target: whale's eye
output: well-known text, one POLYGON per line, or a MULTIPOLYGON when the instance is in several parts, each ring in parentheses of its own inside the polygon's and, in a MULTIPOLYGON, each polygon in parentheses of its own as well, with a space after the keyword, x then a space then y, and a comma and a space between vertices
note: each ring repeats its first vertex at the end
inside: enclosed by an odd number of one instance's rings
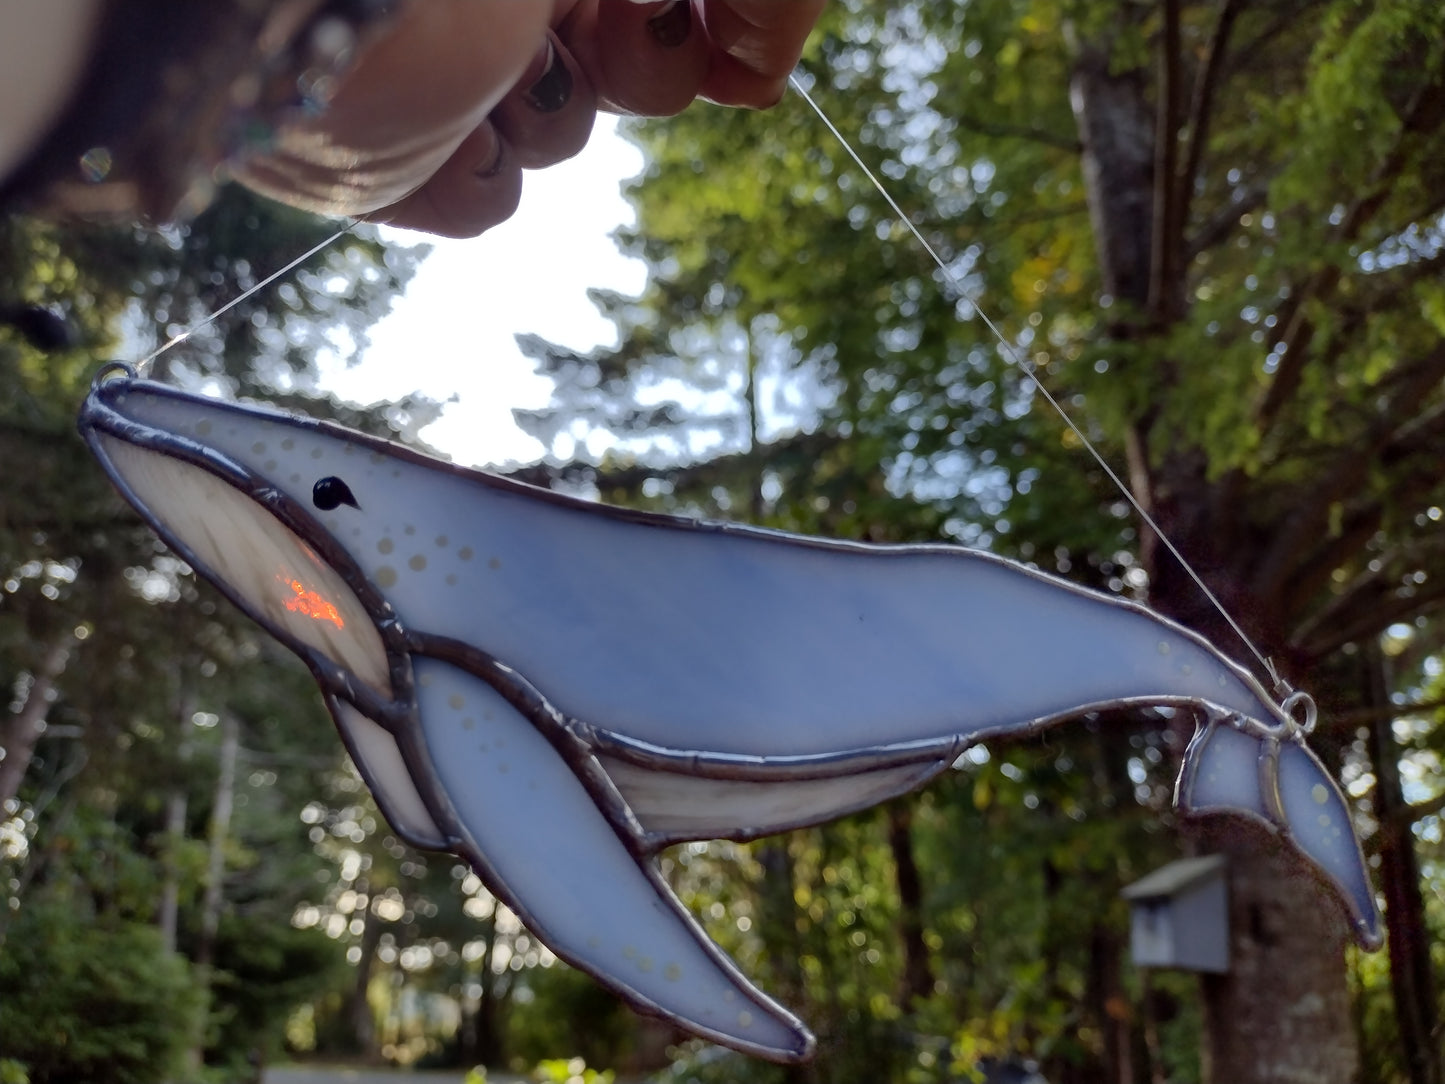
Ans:
POLYGON ((328 476, 320 479, 313 485, 312 498, 313 504, 319 509, 325 511, 333 510, 342 504, 360 508, 348 485, 338 477, 328 476))

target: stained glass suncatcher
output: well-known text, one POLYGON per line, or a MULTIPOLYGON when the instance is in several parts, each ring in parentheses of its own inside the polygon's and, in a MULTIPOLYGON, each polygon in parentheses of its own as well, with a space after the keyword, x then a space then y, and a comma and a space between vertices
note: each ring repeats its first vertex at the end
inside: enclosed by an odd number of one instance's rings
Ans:
POLYGON ((976 742, 1055 726, 1090 710, 1137 704, 1191 709, 1204 721, 1186 756, 1176 798, 1185 811, 1229 810, 1262 820, 1299 850, 1341 902, 1362 944, 1378 944, 1381 921, 1342 794, 1304 742, 1303 728, 1247 673, 1198 636, 1136 604, 1087 591, 994 556, 949 546, 872 547, 602 507, 471 471, 327 423, 208 400, 116 373, 95 386, 81 413, 81 431, 120 490, 188 563, 309 664, 345 742, 393 828, 415 845, 458 852, 552 950, 637 1005, 736 1049, 787 1062, 808 1057, 814 1040, 799 1020, 755 987, 707 937, 660 877, 654 855, 676 840, 755 837, 836 817, 920 786, 976 742))

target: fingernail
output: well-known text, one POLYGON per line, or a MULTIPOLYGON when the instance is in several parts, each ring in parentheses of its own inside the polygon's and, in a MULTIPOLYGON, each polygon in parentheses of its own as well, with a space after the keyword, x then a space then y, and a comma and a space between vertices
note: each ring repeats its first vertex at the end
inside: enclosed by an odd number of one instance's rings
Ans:
POLYGON ((672 48, 681 45, 689 36, 692 24, 692 9, 691 0, 673 0, 673 2, 647 22, 649 30, 657 41, 665 47, 672 48))
POLYGON ((573 88, 573 76, 549 39, 547 44, 548 60, 546 68, 542 74, 522 96, 535 109, 543 113, 555 112, 566 106, 573 88))
POLYGON ((491 162, 474 171, 475 176, 482 179, 491 179, 499 174, 504 163, 505 155, 505 145, 500 136, 495 136, 495 152, 491 162))

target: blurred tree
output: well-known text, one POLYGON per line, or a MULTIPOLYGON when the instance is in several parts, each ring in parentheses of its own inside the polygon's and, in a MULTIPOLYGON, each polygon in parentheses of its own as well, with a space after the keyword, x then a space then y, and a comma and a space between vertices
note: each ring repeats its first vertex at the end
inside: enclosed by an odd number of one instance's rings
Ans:
MULTIPOLYGON (((326 962, 333 943, 290 928, 290 917, 318 863, 298 815, 319 772, 335 770, 340 754, 310 679, 168 553, 111 492, 74 432, 73 417, 100 357, 141 352, 161 335, 171 335, 332 230, 328 224, 228 189, 210 211, 187 227, 163 232, 41 224, 18 216, 0 220, 0 313, 46 312, 66 334, 36 334, 36 319, 0 321, 0 561, 0 676, 12 696, 0 725, 0 966, 30 967, 20 932, 41 919, 119 929, 124 923, 156 925, 155 941, 125 934, 118 974, 150 966, 155 982, 134 982, 136 1006, 152 997, 168 1044, 202 1042, 209 1060, 240 1065, 279 1047, 286 1014, 335 973, 326 962), (209 1008, 205 1025, 193 1028, 179 992, 161 989, 162 978, 197 989, 186 958, 208 964, 209 1008), (216 720, 224 715, 238 726, 231 786, 217 788, 216 720), (231 795, 233 814, 213 835, 209 871, 204 840, 221 791, 231 795)), ((379 431, 396 432, 384 412, 365 413, 315 398, 315 362, 327 352, 346 356, 404 283, 419 252, 389 249, 363 229, 310 260, 297 280, 243 302, 228 320, 192 334, 183 359, 168 353, 154 375, 231 394, 311 395, 310 409, 379 431)), ((107 1017, 64 1007, 84 986, 79 980, 50 997, 6 1002, 17 1015, 0 1028, 0 1054, 42 1066, 80 1045, 73 1021, 87 1019, 95 1046, 130 1042, 121 1031, 106 1037, 107 1017)), ((397 403, 389 416, 401 427, 426 420, 425 401, 397 403)), ((173 1062, 156 1047, 133 1079, 163 1079, 173 1062)))
POLYGON ((158 931, 132 917, 97 914, 82 901, 58 892, 48 893, 14 920, 0 958, 0 980, 6 995, 0 1002, 0 1049, 26 1067, 31 1084, 78 1084, 82 1081, 113 1081, 117 1084, 143 1084, 175 1078, 182 1068, 193 1021, 200 1013, 200 999, 183 959, 162 953, 158 931))

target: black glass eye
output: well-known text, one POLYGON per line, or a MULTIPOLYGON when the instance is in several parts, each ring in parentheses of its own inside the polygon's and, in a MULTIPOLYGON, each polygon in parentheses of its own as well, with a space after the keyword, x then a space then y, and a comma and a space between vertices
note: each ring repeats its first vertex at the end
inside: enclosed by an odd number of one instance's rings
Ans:
POLYGON ((312 499, 314 505, 319 509, 325 511, 333 510, 342 504, 360 508, 350 489, 344 481, 334 475, 320 478, 313 486, 312 499))

